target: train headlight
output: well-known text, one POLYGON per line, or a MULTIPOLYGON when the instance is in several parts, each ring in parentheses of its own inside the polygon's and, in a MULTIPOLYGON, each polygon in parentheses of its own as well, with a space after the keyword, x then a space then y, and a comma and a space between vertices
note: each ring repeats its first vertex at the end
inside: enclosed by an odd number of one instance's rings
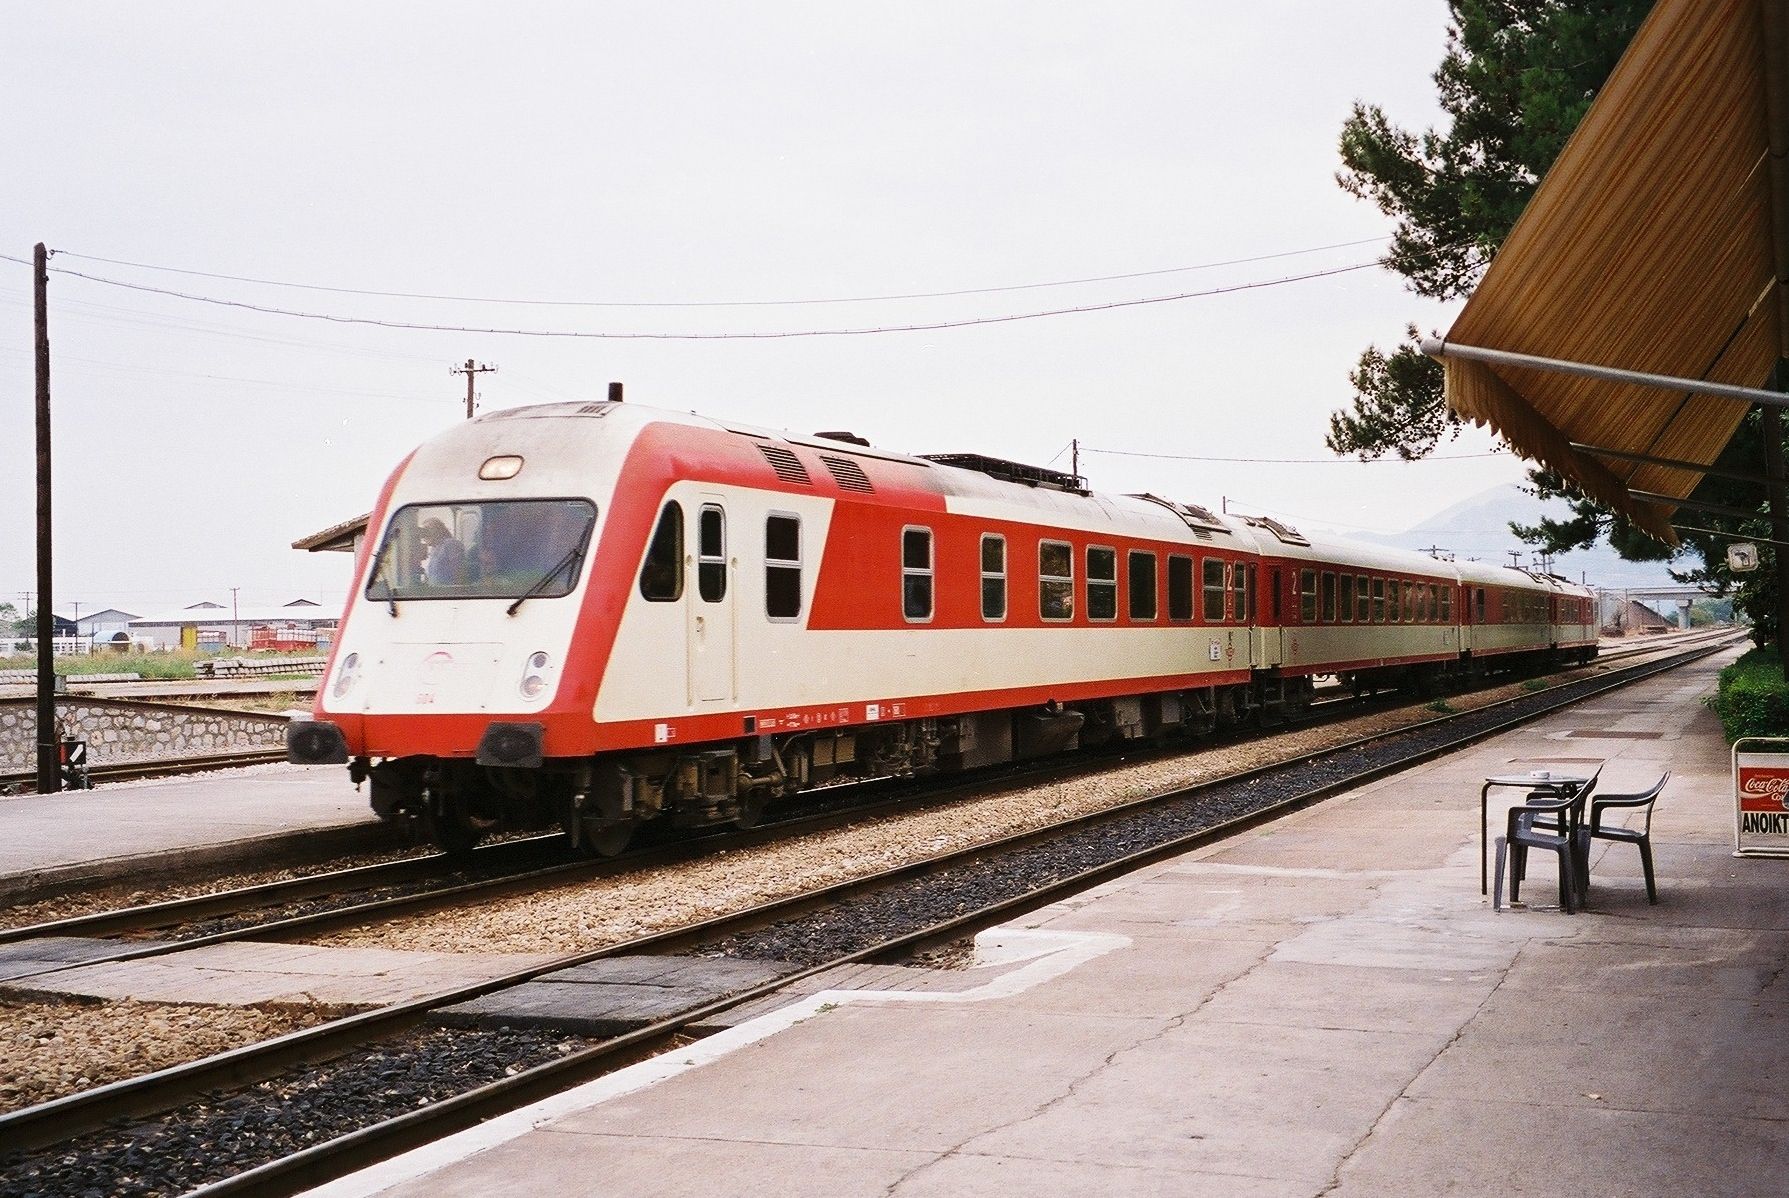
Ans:
POLYGON ((539 697, 548 688, 551 663, 550 655, 542 651, 537 651, 528 658, 518 689, 524 699, 533 700, 539 697))
POLYGON ((332 695, 338 699, 344 696, 353 686, 357 679, 360 661, 358 653, 350 653, 342 660, 332 687, 332 695))

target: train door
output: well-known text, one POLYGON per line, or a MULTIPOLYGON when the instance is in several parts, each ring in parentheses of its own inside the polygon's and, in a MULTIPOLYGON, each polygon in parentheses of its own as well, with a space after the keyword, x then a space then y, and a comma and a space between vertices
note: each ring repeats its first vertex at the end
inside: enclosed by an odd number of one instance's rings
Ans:
POLYGON ((734 611, 734 579, 728 545, 726 512, 719 496, 705 496, 698 509, 694 560, 693 599, 688 608, 688 661, 690 694, 696 703, 732 699, 735 679, 734 611))

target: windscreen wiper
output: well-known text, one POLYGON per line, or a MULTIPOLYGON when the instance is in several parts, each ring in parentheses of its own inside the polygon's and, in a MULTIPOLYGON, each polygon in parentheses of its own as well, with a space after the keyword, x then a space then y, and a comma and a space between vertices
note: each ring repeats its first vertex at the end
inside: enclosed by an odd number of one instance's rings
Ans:
POLYGON ((394 618, 398 616, 398 611, 395 585, 389 577, 385 577, 384 572, 393 540, 388 538, 381 548, 372 565, 372 585, 384 581, 389 614, 394 618))
POLYGON ((506 614, 510 616, 515 615, 524 602, 538 594, 562 573, 566 572, 584 553, 587 542, 585 538, 581 539, 556 563, 506 609, 506 614))

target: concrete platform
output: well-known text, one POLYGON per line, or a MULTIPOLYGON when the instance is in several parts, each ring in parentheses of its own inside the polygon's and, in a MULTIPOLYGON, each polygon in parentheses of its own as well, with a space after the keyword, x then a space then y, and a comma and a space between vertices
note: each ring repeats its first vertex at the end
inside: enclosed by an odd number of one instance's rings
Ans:
POLYGON ((257 868, 281 863, 310 847, 323 854, 369 849, 394 842, 392 831, 372 814, 365 790, 355 791, 344 767, 273 764, 239 768, 194 776, 102 784, 93 790, 0 798, 0 902, 124 876, 137 879, 205 863, 227 868, 257 868))
MULTIPOLYGON (((1133 874, 981 938, 986 964, 897 990, 872 971, 762 1013, 725 1032, 311 1192, 449 1198, 498 1192, 843 1195, 1079 1194, 1316 1195, 1781 1193, 1789 1164, 1782 1080, 1789 1075, 1789 862, 1733 859, 1727 751, 1701 699, 1728 653, 1347 794, 1229 843, 1133 874), (1605 790, 1636 789, 1666 767, 1676 771, 1654 821, 1662 903, 1647 905, 1633 847, 1598 842, 1589 914, 1492 910, 1478 889, 1477 786, 1485 775, 1581 757, 1606 757, 1605 790)), ((1530 882, 1535 899, 1552 894, 1552 867, 1536 858, 1530 882)))

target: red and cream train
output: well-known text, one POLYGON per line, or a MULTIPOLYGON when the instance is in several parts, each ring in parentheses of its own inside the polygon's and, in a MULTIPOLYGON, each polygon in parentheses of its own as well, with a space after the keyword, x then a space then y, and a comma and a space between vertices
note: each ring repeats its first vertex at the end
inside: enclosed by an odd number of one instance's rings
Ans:
POLYGON ((291 760, 348 763, 382 816, 420 819, 442 846, 463 848, 489 829, 562 825, 578 843, 613 852, 647 819, 691 825, 755 822, 767 801, 833 778, 968 768, 1121 739, 1192 733, 1303 708, 1318 674, 1358 685, 1428 687, 1471 672, 1596 652, 1593 603, 1587 590, 1547 575, 1304 536, 1272 520, 1230 517, 1153 496, 1087 492, 1072 477, 973 455, 914 457, 881 451, 840 433, 811 439, 615 402, 506 409, 460 425, 421 446, 392 475, 379 498, 313 720, 292 726, 291 760))

